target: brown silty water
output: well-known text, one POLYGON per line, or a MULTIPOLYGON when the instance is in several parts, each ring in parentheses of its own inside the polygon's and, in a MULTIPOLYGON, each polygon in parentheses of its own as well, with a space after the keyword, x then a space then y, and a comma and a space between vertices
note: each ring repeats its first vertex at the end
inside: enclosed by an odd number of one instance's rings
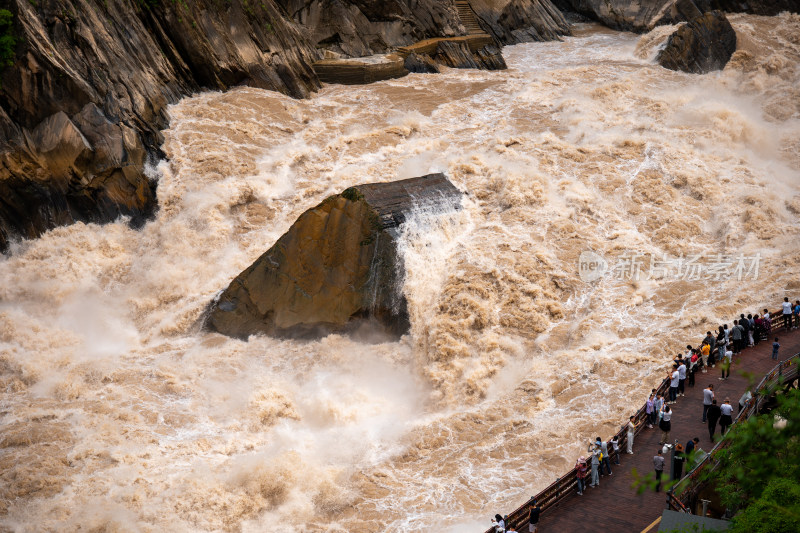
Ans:
POLYGON ((508 72, 448 71, 357 87, 328 86, 305 102, 250 88, 196 95, 173 106, 164 149, 169 158, 151 171, 158 184, 160 212, 138 233, 121 222, 104 226, 76 224, 21 243, 0 264, 0 421, 0 523, 9 531, 366 531, 483 530, 494 512, 507 512, 569 468, 590 437, 612 435, 662 376, 665 362, 681 347, 732 314, 800 295, 797 265, 800 260, 800 16, 731 16, 740 47, 724 71, 701 76, 663 70, 652 61, 669 28, 641 36, 582 25, 565 41, 506 47, 508 72), (209 300, 276 240, 304 210, 353 184, 405 178, 443 170, 468 196, 461 212, 413 216, 402 239, 412 331, 400 340, 333 335, 313 342, 254 337, 245 342, 199 331, 196 324, 209 300), (631 253, 668 258, 726 254, 760 258, 757 279, 695 280, 666 275, 630 279, 610 274, 590 283, 579 276, 579 257, 589 249, 615 266, 631 253))

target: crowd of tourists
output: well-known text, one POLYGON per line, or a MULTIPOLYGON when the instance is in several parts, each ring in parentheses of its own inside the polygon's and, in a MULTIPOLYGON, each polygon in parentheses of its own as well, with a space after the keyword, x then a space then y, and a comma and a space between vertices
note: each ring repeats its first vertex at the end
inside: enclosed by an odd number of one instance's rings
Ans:
MULTIPOLYGON (((666 377, 669 382, 667 393, 663 395, 653 388, 645 403, 645 419, 637 423, 636 417, 631 415, 625 426, 625 454, 632 454, 636 431, 644 423, 648 429, 656 427, 661 431, 660 446, 653 458, 656 486, 656 492, 660 490, 666 463, 665 455, 670 454, 672 462, 669 469, 673 480, 681 479, 685 462, 688 470, 703 460, 706 454, 699 446, 700 438, 695 436, 684 445, 670 440, 673 410, 671 406, 677 403, 678 398, 685 396, 686 386, 694 387, 697 378, 720 365, 719 381, 729 380, 733 358, 747 346, 754 346, 774 338, 772 345, 772 359, 778 360, 780 346, 779 339, 775 334, 781 327, 786 331, 800 327, 800 299, 792 304, 787 296, 784 300, 779 316, 773 317, 766 308, 761 314, 741 314, 730 327, 726 324, 719 326, 716 335, 708 330, 699 347, 687 345, 685 353, 677 354, 666 377)), ((590 442, 586 456, 582 456, 576 461, 577 495, 583 495, 586 487, 594 488, 599 486, 601 476, 612 476, 611 460, 619 466, 622 451, 617 435, 605 442, 599 436, 590 442)), ((713 445, 718 424, 721 436, 725 434, 733 423, 733 407, 728 396, 719 405, 712 382, 703 391, 702 423, 707 423, 709 438, 713 445)), ((540 510, 534 498, 530 507, 529 532, 537 532, 540 510)), ((513 532, 514 528, 506 528, 509 519, 498 514, 491 522, 496 533, 513 532)), ((748 390, 738 401, 739 411, 752 398, 748 390)))

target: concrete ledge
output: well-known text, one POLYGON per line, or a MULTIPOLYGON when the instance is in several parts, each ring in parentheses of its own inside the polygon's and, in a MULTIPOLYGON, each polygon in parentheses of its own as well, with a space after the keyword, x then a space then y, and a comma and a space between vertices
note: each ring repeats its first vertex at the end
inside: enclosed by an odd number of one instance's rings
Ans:
POLYGON ((327 83, 349 84, 354 85, 370 83, 383 80, 402 77, 409 73, 404 66, 404 56, 397 54, 386 54, 359 58, 329 59, 318 61, 313 64, 314 70, 321 81, 327 83))
POLYGON ((494 44, 494 41, 490 35, 484 33, 482 34, 475 34, 463 36, 444 38, 435 38, 423 40, 409 46, 399 48, 397 53, 405 57, 412 53, 433 55, 436 51, 440 42, 446 41, 457 42, 465 42, 473 54, 477 51, 487 45, 494 44))

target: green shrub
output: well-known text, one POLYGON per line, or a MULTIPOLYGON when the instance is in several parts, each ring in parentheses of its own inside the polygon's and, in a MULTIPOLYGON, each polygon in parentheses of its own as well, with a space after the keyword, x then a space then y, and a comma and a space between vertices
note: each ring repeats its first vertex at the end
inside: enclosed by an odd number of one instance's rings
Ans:
POLYGON ((0 9, 0 67, 9 66, 13 64, 15 55, 16 39, 13 34, 13 14, 8 10, 4 9, 0 9))

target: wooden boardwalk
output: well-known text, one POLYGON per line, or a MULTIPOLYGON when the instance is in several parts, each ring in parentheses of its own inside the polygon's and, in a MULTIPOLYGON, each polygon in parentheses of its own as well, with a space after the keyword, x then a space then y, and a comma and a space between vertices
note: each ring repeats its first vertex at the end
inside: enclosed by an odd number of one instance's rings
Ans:
MULTIPOLYGON (((554 532, 590 533, 612 531, 641 533, 657 520, 666 506, 666 493, 648 491, 641 495, 636 494, 632 472, 634 468, 641 475, 653 472, 652 458, 658 450, 661 431, 655 426, 636 435, 632 455, 622 453, 620 459, 621 465, 612 465, 613 475, 602 477, 598 488, 586 488, 583 496, 572 494, 542 514, 539 531, 545 533, 554 532)), ((737 413, 739 400, 747 388, 755 384, 778 363, 771 358, 772 342, 776 336, 780 338, 780 361, 800 352, 800 330, 785 332, 780 326, 781 320, 775 320, 770 338, 753 347, 745 348, 740 355, 734 357, 731 375, 728 380, 720 381, 721 367, 709 368, 707 373, 697 373, 695 387, 686 387, 685 397, 679 397, 673 408, 671 439, 684 444, 695 436, 700 439, 699 448, 709 452, 713 446, 708 434, 707 424, 702 422, 702 406, 703 388, 712 383, 719 405, 728 397, 737 413)), ((636 409, 646 398, 637 398, 635 404, 636 409)), ((669 477, 669 464, 665 466, 664 479, 669 477)), ((654 386, 660 384, 654 379, 654 386)))

